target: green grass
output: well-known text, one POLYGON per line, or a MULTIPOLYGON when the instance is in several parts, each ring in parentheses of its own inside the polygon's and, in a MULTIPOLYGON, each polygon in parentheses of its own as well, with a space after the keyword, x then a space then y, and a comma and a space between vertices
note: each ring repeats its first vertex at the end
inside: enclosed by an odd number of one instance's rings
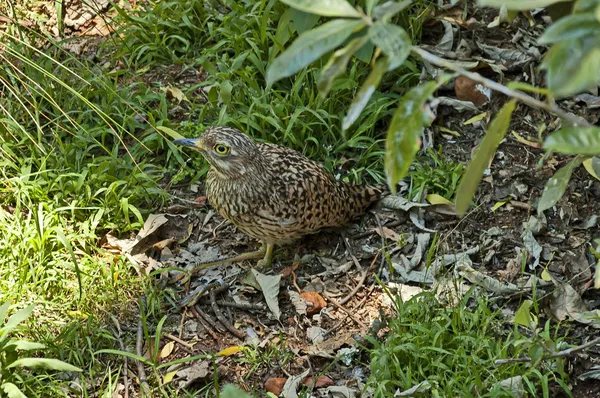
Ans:
POLYGON ((498 359, 530 356, 536 358, 531 353, 555 349, 560 340, 551 335, 549 324, 541 331, 521 333, 516 325, 508 324, 502 318, 499 311, 491 311, 490 305, 483 296, 472 298, 472 289, 456 307, 448 307, 439 302, 432 292, 422 293, 405 302, 394 295, 394 309, 398 314, 388 320, 386 337, 382 340, 368 338, 373 345, 369 350, 371 375, 369 385, 376 397, 392 397, 395 392, 407 390, 427 380, 431 387, 425 392, 425 396, 451 397, 513 397, 513 393, 499 385, 500 381, 516 376, 523 376, 524 392, 533 396, 549 396, 551 384, 556 383, 567 389, 563 359, 536 360, 532 363, 516 363, 497 365, 494 361, 498 359))
MULTIPOLYGON (((288 145, 321 162, 344 181, 383 181, 383 142, 388 121, 402 92, 419 82, 420 69, 410 61, 405 68, 385 75, 380 88, 345 137, 341 133, 340 124, 354 95, 370 71, 365 60, 352 60, 346 73, 337 78, 327 99, 319 97, 316 86, 321 62, 265 90, 266 67, 298 34, 284 17, 287 7, 276 0, 216 2, 218 7, 205 7, 205 0, 152 1, 135 11, 120 11, 115 25, 119 33, 105 42, 99 51, 99 64, 73 57, 42 32, 42 17, 33 31, 10 23, 0 45, 0 226, 0 301, 12 301, 17 309, 37 304, 26 328, 18 330, 18 336, 46 344, 42 355, 60 359, 83 369, 79 377, 62 378, 51 372, 20 372, 30 396, 111 395, 122 375, 123 357, 107 351, 120 348, 113 329, 114 322, 135 326, 138 314, 144 314, 147 345, 156 344, 160 331, 151 332, 170 309, 165 303, 172 301, 166 290, 159 290, 125 258, 101 247, 101 237, 109 232, 122 237, 139 229, 146 215, 159 209, 169 197, 162 187, 172 182, 200 180, 208 170, 202 158, 182 155, 159 128, 168 127, 188 136, 197 136, 207 127, 221 123, 237 127, 259 140, 288 145), (191 99, 202 89, 207 101, 194 100, 183 104, 184 117, 172 117, 178 105, 166 97, 164 85, 178 86, 177 80, 151 78, 156 69, 174 64, 203 70, 207 77, 181 89, 191 99), (137 302, 144 294, 149 308, 140 312, 137 302), (42 52, 35 47, 40 43, 47 43, 42 52)), ((469 378, 465 375, 460 386, 426 363, 421 349, 385 353, 402 344, 448 349, 463 361, 468 344, 481 337, 482 364, 498 353, 516 352, 520 350, 499 344, 497 330, 498 318, 479 302, 473 315, 464 308, 449 311, 436 304, 419 313, 413 302, 397 307, 401 319, 411 319, 411 325, 392 319, 388 340, 376 343, 372 356, 373 379, 384 389, 403 387, 419 380, 424 371, 442 374, 435 384, 439 391, 457 391, 469 378), (409 375, 399 374, 398 360, 410 360, 409 375)), ((426 191, 451 198, 463 168, 431 150, 416 166, 411 176, 413 197, 426 191)), ((239 361, 255 371, 273 363, 291 361, 291 354, 283 346, 248 349, 239 361)), ((430 2, 417 1, 412 11, 399 14, 393 21, 407 27, 414 39, 419 39, 430 2)), ((156 363, 146 363, 156 396, 194 396, 194 392, 177 391, 174 386, 162 386, 156 363)), ((16 6, 15 15, 32 17, 25 3, 16 6)), ((125 332, 123 341, 130 349, 135 336, 125 332)), ((217 380, 199 393, 211 397, 217 380)), ((447 367, 460 372, 460 362, 443 362, 447 367)), ((294 15, 298 31, 302 15, 294 15)), ((515 367, 503 367, 500 371, 510 373, 515 367)), ((11 18, 13 9, 0 9, 11 18)), ((489 380, 476 380, 479 389, 489 380)))

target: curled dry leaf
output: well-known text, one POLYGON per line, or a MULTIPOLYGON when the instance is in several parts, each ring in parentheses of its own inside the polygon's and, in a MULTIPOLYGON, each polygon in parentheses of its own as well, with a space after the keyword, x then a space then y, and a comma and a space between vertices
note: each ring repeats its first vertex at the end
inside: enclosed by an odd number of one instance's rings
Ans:
MULTIPOLYGON (((334 384, 333 380, 327 376, 319 376, 315 382, 314 387, 317 388, 322 388, 330 386, 334 384)), ((312 386, 313 382, 313 378, 311 377, 307 377, 302 381, 302 385, 307 386, 312 386)))
POLYGON ((309 306, 307 309, 307 314, 310 315, 314 313, 318 312, 322 309, 327 305, 325 301, 322 296, 318 293, 314 292, 302 292, 301 295, 309 304, 309 306))
POLYGON ((454 87, 456 96, 459 100, 469 101, 477 106, 481 106, 489 102, 491 95, 491 90, 485 87, 481 84, 463 76, 459 76, 455 81, 454 87))
POLYGON ((279 396, 280 395, 287 380, 287 378, 270 378, 264 383, 265 390, 277 396, 279 396))

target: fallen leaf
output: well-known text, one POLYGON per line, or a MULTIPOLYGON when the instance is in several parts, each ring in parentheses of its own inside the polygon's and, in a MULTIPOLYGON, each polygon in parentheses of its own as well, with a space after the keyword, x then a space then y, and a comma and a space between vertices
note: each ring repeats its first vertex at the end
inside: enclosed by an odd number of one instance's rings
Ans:
POLYGON ((281 279, 281 275, 272 276, 263 274, 251 268, 251 272, 246 274, 244 281, 245 283, 257 288, 261 291, 272 314, 278 319, 280 318, 281 314, 279 307, 278 298, 281 279))
POLYGON ((167 98, 171 98, 176 99, 179 103, 182 101, 189 101, 186 96, 181 89, 178 88, 173 86, 168 86, 170 87, 162 88, 162 91, 166 93, 167 98))
POLYGON ((460 100, 471 102, 477 106, 481 106, 489 102, 491 95, 491 90, 483 85, 464 76, 458 76, 455 81, 454 86, 456 97, 460 100))
POLYGON ((443 204, 451 206, 453 206, 453 202, 437 194, 431 194, 427 195, 426 200, 430 203, 435 205, 438 204, 443 204))
POLYGON ((172 352, 174 348, 175 343, 172 341, 171 341, 166 344, 165 344, 160 353, 160 357, 163 358, 165 358, 169 356, 172 352))
POLYGON ((270 378, 265 382, 264 386, 266 391, 270 392, 275 395, 278 396, 280 395, 287 380, 287 378, 270 378))
POLYGON ((514 130, 510 132, 515 138, 518 142, 523 144, 537 149, 541 148, 541 144, 537 142, 531 141, 526 139, 514 131, 514 130))
POLYGON ((315 292, 302 292, 301 295, 310 305, 307 309, 307 314, 310 315, 316 312, 318 312, 327 305, 326 302, 320 294, 315 292))
POLYGON ((196 197, 194 201, 194 206, 198 208, 204 207, 206 205, 207 201, 207 197, 205 196, 198 196, 200 197, 196 197))
POLYGON ((298 293, 296 291, 290 290, 288 294, 292 303, 293 304, 296 311, 299 315, 306 315, 307 313, 308 308, 308 304, 304 298, 298 293))
POLYGON ((387 227, 384 227, 380 228, 376 228, 375 231, 377 234, 386 239, 388 239, 392 240, 396 242, 400 239, 400 235, 391 229, 387 227))
POLYGON ((464 122, 463 121, 463 125, 467 125, 472 124, 478 122, 482 120, 488 116, 488 112, 484 112, 482 113, 477 115, 471 118, 464 122))
POLYGON ((177 373, 179 371, 171 371, 173 372, 168 372, 163 378, 163 385, 168 383, 172 381, 174 377, 177 373))
POLYGON ((284 278, 286 278, 290 276, 301 264, 301 262, 299 261, 294 261, 291 266, 286 267, 280 271, 280 275, 284 278))
MULTIPOLYGON (((334 381, 330 378, 326 376, 319 376, 316 381, 314 385, 314 388, 321 388, 330 386, 334 384, 334 381)), ((302 385, 307 386, 312 386, 313 382, 313 378, 311 377, 307 377, 302 381, 302 385)))
POLYGON ((231 346, 226 348, 222 350, 217 353, 218 356, 229 356, 233 355, 242 351, 243 347, 244 346, 235 345, 237 346, 231 346))

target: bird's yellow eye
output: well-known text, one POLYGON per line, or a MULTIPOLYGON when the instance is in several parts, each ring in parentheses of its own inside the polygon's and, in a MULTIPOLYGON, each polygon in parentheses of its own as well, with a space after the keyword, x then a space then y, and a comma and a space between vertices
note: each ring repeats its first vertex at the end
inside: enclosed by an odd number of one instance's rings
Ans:
POLYGON ((213 148, 213 149, 217 154, 222 155, 229 153, 230 149, 229 147, 223 144, 216 144, 213 148))

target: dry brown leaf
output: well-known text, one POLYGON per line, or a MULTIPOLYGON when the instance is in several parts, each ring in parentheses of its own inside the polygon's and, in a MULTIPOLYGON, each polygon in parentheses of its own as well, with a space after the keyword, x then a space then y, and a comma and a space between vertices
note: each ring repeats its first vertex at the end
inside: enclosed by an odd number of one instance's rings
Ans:
POLYGON ((481 106, 487 103, 491 97, 491 91, 480 83, 474 81, 464 76, 459 76, 455 81, 454 86, 456 97, 460 100, 471 102, 477 106, 481 106))
POLYGON ((264 386, 267 391, 278 396, 280 395, 287 380, 287 378, 270 378, 265 382, 264 386))
MULTIPOLYGON (((322 376, 318 377, 315 383, 315 388, 321 388, 330 386, 334 384, 334 381, 330 378, 326 376, 322 376)), ((313 378, 311 377, 307 377, 302 381, 302 385, 307 386, 311 386, 313 382, 313 378)))
POLYGON ((307 309, 307 314, 310 315, 314 313, 318 312, 327 305, 325 301, 321 295, 315 292, 302 292, 301 295, 309 304, 309 306, 307 309))

